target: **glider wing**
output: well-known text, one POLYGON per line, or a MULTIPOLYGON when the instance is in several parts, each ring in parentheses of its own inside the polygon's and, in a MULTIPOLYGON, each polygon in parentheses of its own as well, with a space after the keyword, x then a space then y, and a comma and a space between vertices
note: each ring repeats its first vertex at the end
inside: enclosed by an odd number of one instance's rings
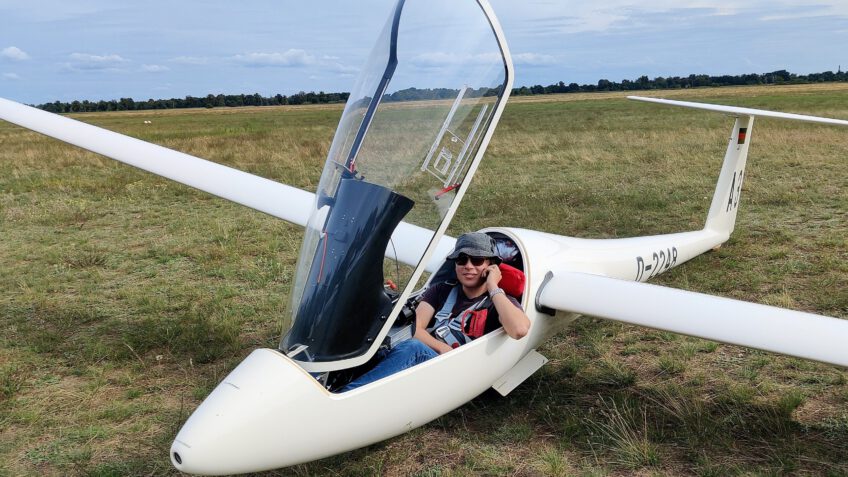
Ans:
POLYGON ((627 96, 628 99, 667 105, 685 107, 711 111, 720 112, 737 116, 754 116, 796 120, 808 122, 836 125, 848 126, 848 121, 843 120, 780 112, 740 107, 728 106, 694 102, 673 100, 635 96, 627 96))
MULTIPOLYGON (((314 200, 314 194, 242 171, 52 113, 0 98, 0 118, 20 126, 192 187, 265 213, 297 225, 306 226, 314 200)), ((409 265, 416 265, 433 232, 408 223, 400 223, 393 235, 393 244, 387 251, 387 255, 409 265)), ((454 239, 444 236, 426 270, 433 272, 437 270, 443 258, 452 248, 454 239)))
POLYGON ((740 345, 797 357, 848 367, 848 350, 844 347, 848 337, 848 320, 818 315, 643 283, 628 281, 588 274, 563 271, 553 272, 537 296, 537 304, 545 307, 628 323, 736 345, 740 345))
POLYGON ((61 116, 0 98, 0 118, 23 127, 164 177, 302 226, 306 224, 313 201, 313 194, 299 189, 154 144, 61 116))

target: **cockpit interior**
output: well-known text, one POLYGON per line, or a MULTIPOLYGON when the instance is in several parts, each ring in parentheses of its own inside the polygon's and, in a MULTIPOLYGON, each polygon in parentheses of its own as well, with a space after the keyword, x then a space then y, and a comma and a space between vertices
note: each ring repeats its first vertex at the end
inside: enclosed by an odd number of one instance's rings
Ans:
MULTIPOLYGON (((415 310, 423 294, 429 287, 442 283, 456 281, 454 261, 450 260, 445 260, 436 273, 432 274, 423 287, 415 291, 405 304, 400 314, 381 345, 382 349, 386 350, 412 337, 414 333, 415 321, 415 310)), ((494 240, 498 256, 502 264, 515 269, 509 280, 502 280, 501 286, 507 294, 517 299, 520 303, 524 304, 524 291, 525 285, 524 262, 520 247, 510 238, 501 232, 487 232, 494 240)), ((351 381, 372 369, 381 359, 382 354, 378 353, 365 364, 353 368, 326 373, 318 376, 319 380, 332 392, 339 390, 351 381)), ((384 285, 385 292, 394 305, 401 295, 389 285, 384 285)))

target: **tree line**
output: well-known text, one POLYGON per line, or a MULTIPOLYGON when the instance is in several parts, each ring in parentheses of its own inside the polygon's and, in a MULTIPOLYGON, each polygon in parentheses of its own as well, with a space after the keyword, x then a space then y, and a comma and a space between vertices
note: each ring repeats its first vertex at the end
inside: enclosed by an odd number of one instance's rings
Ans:
MULTIPOLYGON (((514 88, 511 94, 521 96, 529 95, 616 91, 629 91, 749 85, 796 84, 831 82, 848 82, 848 74, 840 69, 835 73, 831 71, 800 75, 781 70, 760 74, 726 75, 716 76, 692 74, 686 77, 658 77, 651 79, 644 75, 634 80, 623 79, 620 83, 601 78, 596 84, 583 84, 558 82, 547 86, 537 85, 514 88)), ((210 94, 204 97, 187 96, 183 98, 159 99, 149 99, 145 101, 136 101, 131 98, 122 98, 118 100, 55 102, 36 105, 41 109, 56 113, 197 108, 292 105, 342 103, 348 100, 349 92, 326 93, 322 92, 301 92, 287 96, 278 94, 266 98, 260 94, 216 95, 210 94)), ((446 88, 425 89, 410 88, 385 95, 384 101, 398 101, 448 99, 455 98, 458 90, 446 88)), ((486 96, 497 94, 497 89, 480 88, 467 91, 466 97, 486 96)))
POLYGON ((545 86, 540 85, 528 86, 513 89, 512 95, 530 95, 587 92, 620 91, 630 91, 664 89, 677 89, 699 87, 709 87, 784 84, 803 84, 827 82, 848 82, 848 74, 840 69, 836 73, 829 71, 804 75, 800 75, 781 70, 760 74, 724 75, 719 76, 701 75, 692 74, 686 77, 658 77, 651 79, 644 75, 634 80, 623 79, 620 83, 602 79, 596 84, 589 84, 579 85, 575 83, 566 84, 562 82, 545 86))
POLYGON ((64 102, 56 101, 35 106, 41 109, 51 112, 57 113, 148 110, 171 109, 258 106, 267 106, 342 103, 348 99, 350 93, 326 93, 322 91, 317 93, 313 92, 302 92, 290 95, 277 94, 269 97, 264 97, 259 94, 217 95, 210 94, 204 97, 187 96, 183 98, 159 99, 149 99, 145 101, 136 101, 131 98, 122 98, 118 100, 82 101, 64 102))

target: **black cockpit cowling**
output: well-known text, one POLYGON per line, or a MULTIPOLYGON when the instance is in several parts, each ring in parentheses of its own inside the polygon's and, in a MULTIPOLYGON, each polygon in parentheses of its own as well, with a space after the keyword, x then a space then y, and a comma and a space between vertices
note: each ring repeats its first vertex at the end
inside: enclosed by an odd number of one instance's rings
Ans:
POLYGON ((342 360, 362 355, 370 348, 389 316, 393 303, 384 288, 383 260, 388 243, 395 228, 414 205, 413 201, 384 187, 351 177, 340 181, 315 252, 304 291, 291 328, 281 344, 281 350, 289 355, 301 348, 295 357, 299 361, 322 362, 342 360))

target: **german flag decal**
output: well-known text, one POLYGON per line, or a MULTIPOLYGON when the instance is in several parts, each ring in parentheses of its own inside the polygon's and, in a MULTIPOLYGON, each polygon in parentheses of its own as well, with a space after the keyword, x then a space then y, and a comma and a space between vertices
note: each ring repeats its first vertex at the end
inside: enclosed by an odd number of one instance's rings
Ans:
POLYGON ((737 143, 740 145, 744 144, 746 139, 747 132, 747 128, 739 128, 738 139, 737 143))

